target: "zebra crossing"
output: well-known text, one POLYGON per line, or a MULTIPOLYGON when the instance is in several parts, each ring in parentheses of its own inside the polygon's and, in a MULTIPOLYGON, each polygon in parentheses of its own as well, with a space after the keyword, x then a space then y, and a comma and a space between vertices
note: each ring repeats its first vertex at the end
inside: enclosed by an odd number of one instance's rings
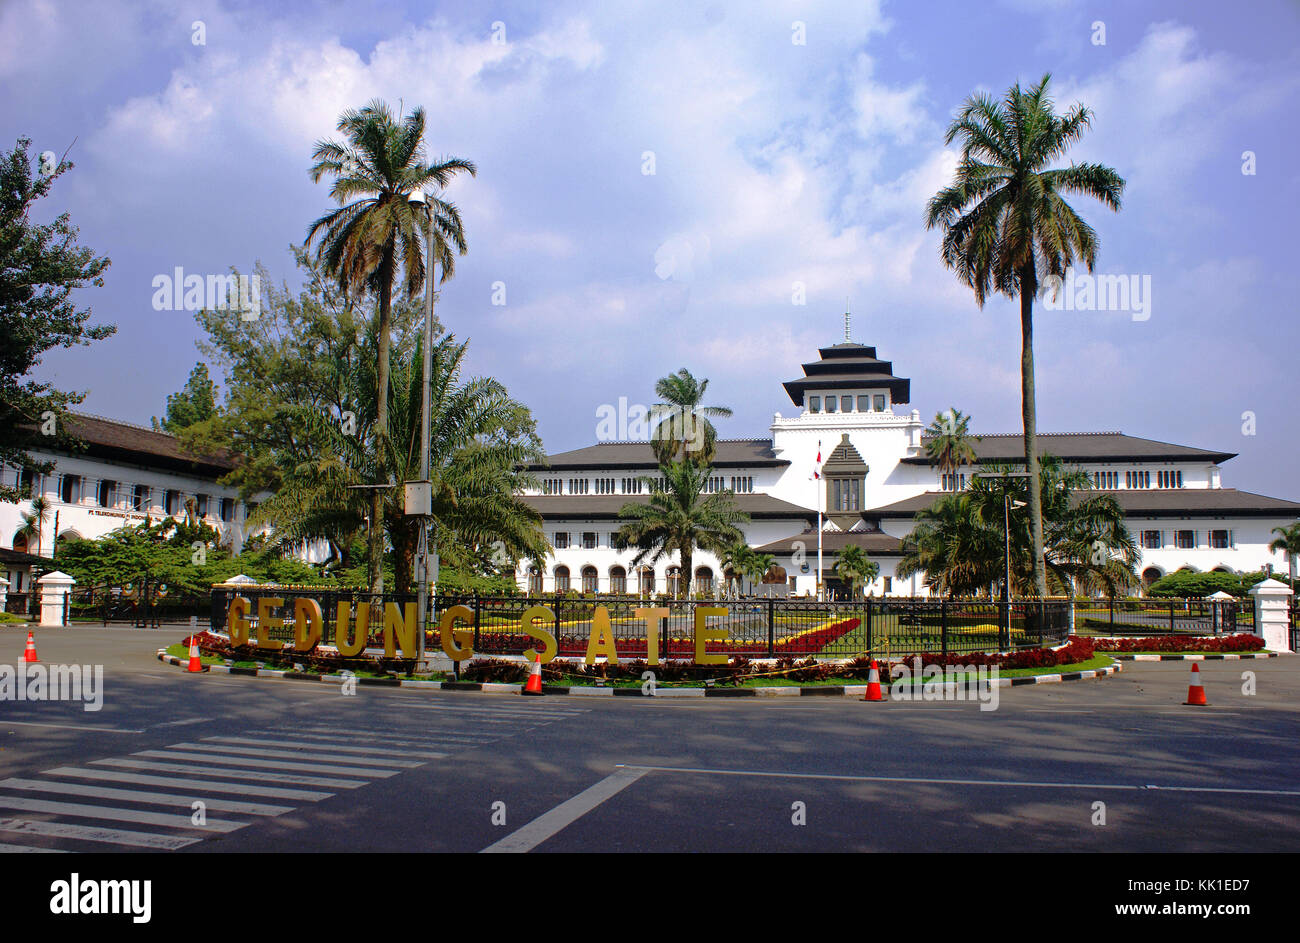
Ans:
POLYGON ((162 747, 45 770, 35 775, 0 779, 0 853, 155 850, 173 852, 217 835, 225 835, 349 791, 441 761, 454 753, 481 747, 586 713, 587 709, 549 705, 433 704, 422 698, 393 698, 405 717, 400 727, 358 726, 344 717, 317 716, 225 735, 198 736, 162 747))

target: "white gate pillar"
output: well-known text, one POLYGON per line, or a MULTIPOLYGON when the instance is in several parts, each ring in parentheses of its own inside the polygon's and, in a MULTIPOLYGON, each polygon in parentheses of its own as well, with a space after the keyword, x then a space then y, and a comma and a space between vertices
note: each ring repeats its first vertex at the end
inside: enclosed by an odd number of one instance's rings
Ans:
POLYGON ((1255 612, 1255 625, 1254 634, 1263 638, 1265 647, 1271 651, 1290 652, 1289 637, 1289 607, 1293 591, 1283 583, 1272 579, 1267 579, 1254 585, 1248 592, 1254 598, 1255 612))
POLYGON ((60 571, 46 574, 37 580, 40 618, 39 625, 43 627, 57 627, 65 624, 65 613, 70 619, 69 600, 72 586, 76 583, 74 578, 60 571))

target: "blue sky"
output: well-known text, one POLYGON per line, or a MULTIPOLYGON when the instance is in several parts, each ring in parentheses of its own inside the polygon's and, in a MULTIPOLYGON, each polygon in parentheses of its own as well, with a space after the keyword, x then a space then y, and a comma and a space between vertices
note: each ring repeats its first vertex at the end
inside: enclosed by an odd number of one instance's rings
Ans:
POLYGON ((449 190, 464 215, 470 250, 440 298, 439 318, 471 343, 471 369, 496 376, 533 409, 550 452, 591 443, 602 403, 651 402, 654 379, 684 366, 709 379, 711 400, 736 410, 719 428, 724 437, 765 436, 774 411, 794 411, 781 387, 820 346, 842 340, 845 297, 853 309, 853 335, 912 379, 912 404, 927 420, 951 405, 973 415, 975 433, 1020 430, 1017 303, 995 298, 982 309, 938 260, 938 237, 921 223, 925 200, 950 179, 955 157, 942 132, 964 97, 1052 74, 1059 108, 1081 100, 1096 113, 1092 130, 1068 157, 1110 164, 1129 182, 1119 214, 1081 197, 1075 205, 1100 234, 1099 272, 1151 276, 1151 317, 1139 322, 1127 312, 1040 312, 1035 326, 1040 431, 1113 431, 1240 453, 1226 468, 1224 485, 1297 499, 1295 377, 1294 211, 1300 196, 1293 106, 1300 88, 1300 5, 1294 2, 852 2, 456 4, 430 3, 69 3, 11 0, 0 9, 0 130, 5 148, 27 135, 35 153, 75 146, 48 211, 69 211, 84 243, 113 258, 104 286, 81 295, 118 334, 87 349, 50 352, 40 374, 88 394, 86 411, 147 424, 198 359, 192 315, 152 309, 152 279, 177 267, 203 275, 262 262, 278 277, 297 283, 289 248, 332 203, 307 174, 313 141, 334 136, 338 113, 374 98, 427 108, 430 151, 474 159, 480 172, 449 190), (492 305, 493 282, 505 282, 506 305, 492 305), (1243 151, 1255 153, 1256 174, 1242 174, 1243 151), (806 305, 792 305, 793 283, 806 285, 806 305), (193 21, 203 21, 206 44, 193 44, 193 21))

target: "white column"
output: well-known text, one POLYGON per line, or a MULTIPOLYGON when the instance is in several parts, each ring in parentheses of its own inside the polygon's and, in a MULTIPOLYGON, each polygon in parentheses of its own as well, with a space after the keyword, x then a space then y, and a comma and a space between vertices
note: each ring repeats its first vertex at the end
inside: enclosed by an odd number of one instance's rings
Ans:
POLYGON ((65 573, 57 571, 44 575, 37 581, 40 618, 40 627, 55 627, 64 625, 64 616, 72 586, 76 583, 75 579, 65 573))
POLYGON ((1267 579, 1250 588, 1249 593, 1254 599, 1255 609, 1255 625, 1254 634, 1263 638, 1265 647, 1271 651, 1290 652, 1289 639, 1289 606, 1293 592, 1287 585, 1272 579, 1267 579))

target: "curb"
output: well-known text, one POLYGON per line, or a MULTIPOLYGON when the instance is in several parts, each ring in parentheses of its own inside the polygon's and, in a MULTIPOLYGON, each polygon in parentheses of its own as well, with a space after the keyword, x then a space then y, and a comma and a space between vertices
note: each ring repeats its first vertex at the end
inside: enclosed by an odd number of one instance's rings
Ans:
MULTIPOLYGON (((656 687, 650 696, 657 698, 812 697, 865 697, 867 687, 866 683, 845 685, 772 686, 745 688, 716 687, 690 688, 656 687)), ((412 679, 356 677, 358 684, 433 690, 468 691, 489 694, 521 695, 525 685, 487 682, 444 682, 412 679)), ((1122 666, 1118 663, 1104 668, 1056 674, 997 679, 996 686, 1001 688, 1103 678, 1121 672, 1122 666)), ((287 672, 283 669, 256 669, 211 664, 204 669, 214 673, 340 684, 345 680, 342 676, 287 672)), ((543 684, 543 694, 576 697, 643 697, 642 687, 567 686, 543 684)), ((968 691, 974 693, 980 689, 979 681, 968 680, 964 682, 939 682, 946 692, 968 691)), ((159 649, 157 655, 159 661, 179 667, 187 666, 182 660, 159 649)), ((1126 659, 1175 660, 1183 656, 1130 656, 1126 659)), ((1276 657, 1275 652, 1265 655, 1229 655, 1216 657, 1276 657)), ((888 691, 890 683, 882 681, 882 690, 888 691)), ((1190 656, 1194 659, 1206 656, 1190 656)))
POLYGON ((1243 653, 1211 653, 1137 654, 1108 652, 1108 655, 1118 661, 1150 662, 1169 661, 1205 661, 1276 658, 1280 654, 1275 652, 1243 653))

